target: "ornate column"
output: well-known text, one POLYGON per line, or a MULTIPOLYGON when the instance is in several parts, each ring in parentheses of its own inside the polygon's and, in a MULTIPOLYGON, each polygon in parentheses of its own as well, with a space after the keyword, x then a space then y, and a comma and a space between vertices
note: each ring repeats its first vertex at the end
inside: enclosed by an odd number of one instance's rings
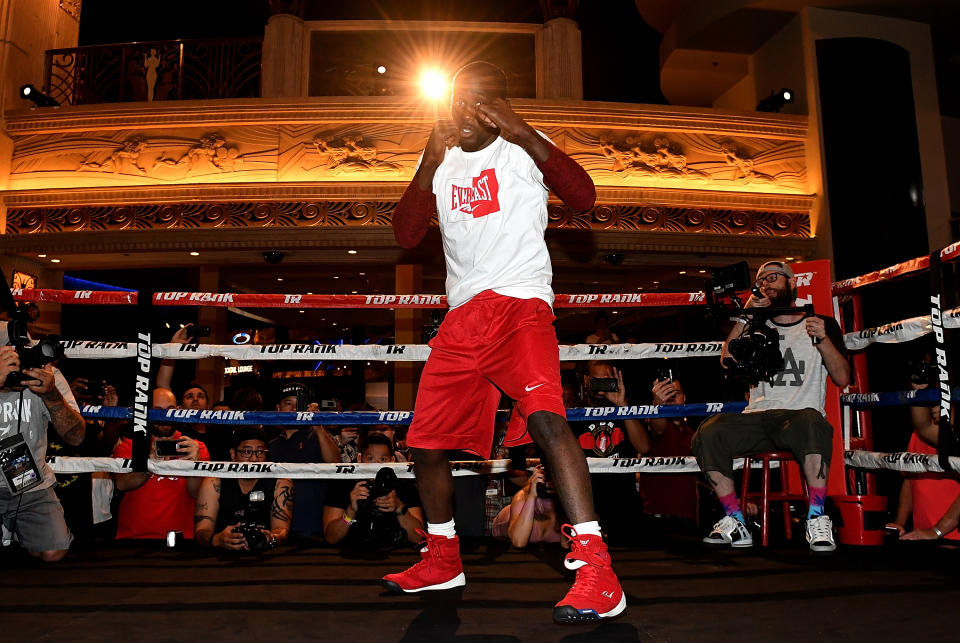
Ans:
POLYGON ((577 23, 570 18, 561 17, 548 20, 535 36, 536 60, 536 76, 537 98, 579 100, 583 99, 582 64, 582 56, 580 32, 577 23))
POLYGON ((306 96, 306 88, 304 62, 305 58, 304 51, 308 44, 306 37, 307 32, 302 17, 302 3, 298 0, 272 0, 270 4, 271 15, 266 24, 262 49, 261 84, 261 97, 295 97, 306 96))
MULTIPOLYGON (((416 386, 423 363, 399 361, 394 363, 394 371, 393 408, 399 410, 413 410, 416 394, 416 386)), ((422 313, 415 309, 395 309, 395 343, 400 344, 413 344, 420 343, 422 326, 422 313)), ((418 294, 422 286, 422 265, 401 264, 396 266, 396 294, 418 294)))

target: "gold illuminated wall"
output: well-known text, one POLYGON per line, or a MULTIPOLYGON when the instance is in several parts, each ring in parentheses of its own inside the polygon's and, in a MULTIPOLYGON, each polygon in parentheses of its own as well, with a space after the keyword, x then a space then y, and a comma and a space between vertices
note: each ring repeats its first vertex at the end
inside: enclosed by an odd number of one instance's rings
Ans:
MULTIPOLYGON (((273 225, 326 225, 316 214, 334 202, 349 211, 342 217, 332 216, 329 225, 389 225, 392 208, 410 179, 433 122, 443 108, 408 99, 367 97, 239 100, 124 104, 8 112, 7 130, 14 143, 5 201, 7 208, 7 235, 137 227, 245 227, 257 222, 254 204, 285 203, 298 212, 273 225), (217 204, 249 204, 250 215, 204 214, 192 217, 134 216, 129 208, 191 203, 205 212, 217 204)), ((513 102, 517 111, 587 169, 598 187, 598 206, 586 214, 555 207, 550 214, 553 226, 809 237, 811 203, 805 166, 806 118, 796 116, 723 114, 709 110, 527 99, 513 102)))

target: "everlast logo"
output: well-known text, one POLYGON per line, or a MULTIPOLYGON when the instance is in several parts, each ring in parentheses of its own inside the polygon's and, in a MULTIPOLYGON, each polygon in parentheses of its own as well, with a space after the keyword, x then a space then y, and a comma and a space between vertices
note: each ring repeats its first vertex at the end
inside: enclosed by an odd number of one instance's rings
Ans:
POLYGON ((498 196, 498 183, 494 169, 488 169, 481 172, 480 176, 472 178, 472 186, 463 186, 451 185, 451 210, 472 214, 473 218, 477 218, 500 211, 498 196))

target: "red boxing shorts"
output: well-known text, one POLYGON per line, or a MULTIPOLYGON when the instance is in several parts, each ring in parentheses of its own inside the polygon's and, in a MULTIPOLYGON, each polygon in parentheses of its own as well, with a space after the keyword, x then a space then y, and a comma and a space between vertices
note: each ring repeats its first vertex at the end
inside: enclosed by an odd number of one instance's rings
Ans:
MULTIPOLYGON (((541 299, 519 299, 500 295, 488 290, 448 313, 435 337, 429 344, 432 350, 421 376, 413 419, 408 434, 407 443, 410 447, 428 449, 461 449, 486 459, 491 454, 497 409, 502 392, 517 401, 516 412, 524 419, 536 411, 548 411, 565 417, 559 369, 559 351, 553 322, 555 318, 549 305, 541 299)), ((526 422, 510 422, 518 431, 508 430, 505 443, 509 445, 531 442, 525 435, 526 422)))

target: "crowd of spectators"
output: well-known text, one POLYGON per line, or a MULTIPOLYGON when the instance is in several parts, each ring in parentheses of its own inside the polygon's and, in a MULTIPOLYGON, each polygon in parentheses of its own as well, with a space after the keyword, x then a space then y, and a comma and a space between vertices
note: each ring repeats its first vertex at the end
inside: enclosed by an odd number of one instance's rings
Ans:
MULTIPOLYGON (((45 455, 132 458, 133 444, 130 421, 78 418, 82 405, 125 406, 112 384, 80 375, 67 382, 54 366, 25 371, 37 379, 22 393, 42 414, 17 411, 25 422, 48 422, 44 444, 31 428, 31 445, 43 484, 11 515, 14 499, 3 485, 5 543, 15 538, 28 551, 48 561, 61 558, 73 542, 166 538, 172 532, 210 548, 247 552, 267 549, 289 542, 376 549, 415 545, 425 522, 414 482, 385 474, 363 479, 220 478, 127 473, 62 473, 55 477, 45 461, 45 455)), ((151 422, 148 457, 160 460, 366 464, 408 463, 404 425, 233 426, 221 424, 151 422)), ((737 520, 732 531, 717 524, 707 539, 733 545, 732 532, 746 526, 752 507, 731 515, 722 491, 698 473, 643 475, 629 473, 593 473, 591 480, 597 514, 611 542, 636 543, 648 523, 662 521, 692 530, 708 526, 703 517, 723 512, 737 520)), ((526 458, 540 456, 530 447, 505 448, 499 443, 489 456, 510 458, 511 472, 481 480, 458 479, 457 512, 475 514, 476 534, 507 539, 514 547, 565 541, 559 536, 566 518, 547 471, 542 465, 527 466, 526 458)), ((692 456, 691 443, 703 418, 621 419, 614 415, 569 422, 586 457, 615 458, 692 456)), ((566 407, 624 407, 632 404, 683 405, 688 403, 682 373, 660 369, 651 379, 629 377, 613 362, 599 360, 564 364, 562 382, 566 407)), ((907 474, 892 507, 887 531, 905 540, 938 539, 960 540, 956 527, 960 516, 960 482, 951 474, 907 474)), ((174 362, 161 363, 151 395, 152 409, 315 412, 322 410, 305 383, 285 380, 272 389, 248 387, 233 391, 230 399, 213 402, 203 386, 193 381, 173 392, 174 362)), ((936 454, 938 421, 931 406, 917 406, 912 409, 913 432, 905 450, 936 454)), ((16 354, 10 346, 0 348, 0 379, 16 369, 16 354)), ((591 338, 597 343, 619 341, 601 314, 591 338)), ((338 400, 325 401, 323 411, 374 411, 363 402, 342 409, 338 400)), ((19 391, 0 383, 0 402, 17 399, 19 391)), ((837 338, 833 331, 814 324, 814 331, 829 341, 837 338)), ((496 435, 504 436, 509 418, 504 418, 496 435)), ((172 340, 190 341, 182 328, 172 340)))

